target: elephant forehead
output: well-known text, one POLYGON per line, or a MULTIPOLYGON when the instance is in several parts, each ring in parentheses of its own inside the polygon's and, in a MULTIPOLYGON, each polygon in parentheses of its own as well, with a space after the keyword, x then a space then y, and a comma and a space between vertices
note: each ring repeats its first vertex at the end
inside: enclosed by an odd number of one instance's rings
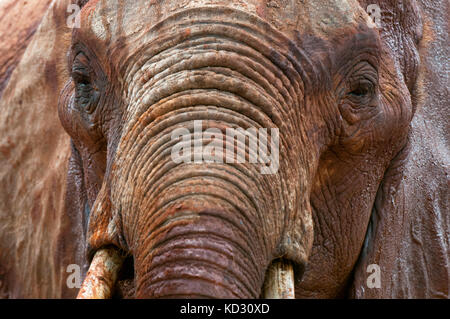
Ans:
POLYGON ((237 9, 259 17, 271 23, 275 28, 288 34, 295 31, 318 35, 322 37, 331 36, 339 29, 351 27, 363 22, 371 25, 371 20, 356 0, 225 0, 137 0, 131 1, 109 0, 95 0, 89 2, 83 11, 82 28, 92 34, 96 39, 112 42, 122 39, 126 39, 147 32, 151 26, 180 11, 204 7, 219 6, 237 9))
POLYGON ((258 11, 258 4, 266 1, 259 0, 234 0, 230 1, 216 0, 141 0, 130 1, 109 0, 98 0, 90 2, 83 10, 82 28, 86 31, 91 31, 97 39, 113 41, 122 38, 127 38, 147 31, 153 25, 182 10, 216 6, 224 6, 237 9, 256 14, 258 11))
POLYGON ((312 1, 307 1, 307 5, 300 6, 299 11, 300 11, 299 18, 306 20, 305 25, 299 24, 298 27, 301 30, 309 31, 316 34, 332 34, 334 30, 354 26, 364 21, 369 25, 371 21, 362 9, 356 0, 316 0, 312 1))

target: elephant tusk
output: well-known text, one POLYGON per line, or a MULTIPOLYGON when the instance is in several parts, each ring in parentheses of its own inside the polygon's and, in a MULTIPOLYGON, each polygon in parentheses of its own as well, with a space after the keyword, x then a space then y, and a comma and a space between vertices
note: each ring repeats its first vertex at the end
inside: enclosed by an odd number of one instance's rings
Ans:
POLYGON ((112 297, 113 289, 118 277, 119 272, 123 264, 124 258, 117 249, 111 248, 101 249, 96 252, 88 271, 85 279, 78 294, 77 299, 108 299, 112 297))
POLYGON ((294 272, 292 263, 288 261, 284 260, 277 260, 272 263, 267 272, 262 296, 266 299, 295 299, 294 278, 294 272))

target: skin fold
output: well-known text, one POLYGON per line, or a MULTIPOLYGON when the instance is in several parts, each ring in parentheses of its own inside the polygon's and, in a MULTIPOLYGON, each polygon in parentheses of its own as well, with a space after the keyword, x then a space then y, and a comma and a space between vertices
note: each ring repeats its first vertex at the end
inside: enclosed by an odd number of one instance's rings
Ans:
MULTIPOLYGON (((22 56, 21 43, 17 42, 14 72, 0 70, 0 288, 0 298, 73 298, 79 292, 66 286, 68 264, 80 265, 84 276, 96 251, 106 247, 118 248, 125 260, 114 293, 116 298, 260 298, 268 268, 274 260, 282 258, 294 264, 295 298, 449 298, 448 214, 448 52, 447 1, 335 0, 326 1, 200 0, 120 1, 102 0, 80 1, 81 27, 72 29, 66 26, 68 0, 55 0, 49 5, 41 23, 22 56), (279 129, 279 171, 265 176, 251 163, 175 163, 171 157, 172 131, 181 128, 194 132, 194 121, 202 120, 204 129, 251 128, 279 129), (369 264, 381 267, 381 287, 370 289, 367 284, 369 264), (365 10, 374 2, 382 9, 378 28, 365 10)), ((8 38, 0 31, 0 42, 16 43, 8 38)), ((21 31, 31 28, 32 21, 22 24, 21 31)), ((0 7, 0 17, 8 15, 6 9, 0 7)))

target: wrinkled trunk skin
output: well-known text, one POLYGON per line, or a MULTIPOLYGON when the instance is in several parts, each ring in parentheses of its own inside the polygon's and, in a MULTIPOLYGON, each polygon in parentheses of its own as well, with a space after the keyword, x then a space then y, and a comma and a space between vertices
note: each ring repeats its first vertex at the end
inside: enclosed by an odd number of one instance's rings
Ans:
POLYGON ((297 119, 285 115, 287 111, 300 102, 295 92, 302 86, 298 72, 287 56, 274 52, 287 52, 275 46, 287 45, 261 21, 250 21, 244 13, 226 9, 196 10, 195 21, 191 16, 187 30, 185 22, 191 12, 167 19, 156 28, 160 38, 130 62, 126 62, 129 98, 122 136, 109 177, 99 197, 110 197, 111 205, 102 204, 101 212, 111 209, 108 227, 91 220, 91 249, 97 249, 104 241, 105 232, 134 255, 136 298, 178 298, 195 297, 218 298, 259 298, 266 269, 274 258, 284 256, 300 264, 304 262, 311 246, 312 228, 304 177, 310 168, 287 164, 305 159, 298 145, 287 145, 282 134, 297 119), (194 120, 202 120, 203 131, 213 128, 225 132, 226 128, 280 128, 280 168, 273 174, 261 174, 261 165, 246 163, 237 164, 217 163, 175 163, 171 156, 172 148, 179 140, 172 140, 171 135, 176 128, 187 128, 191 134, 193 146, 199 143, 208 144, 210 140, 200 142, 198 135, 194 135, 194 120), (288 219, 294 232, 285 225, 288 219), (226 19, 243 22, 224 23, 226 19), (202 19, 216 22, 202 23, 202 19))
MULTIPOLYGON (((188 211, 182 211, 168 218, 168 224, 155 230, 155 238, 149 238, 145 241, 150 243, 139 250, 136 256, 137 281, 136 296, 148 298, 168 297, 185 298, 189 297, 240 298, 257 298, 264 278, 264 273, 259 265, 266 265, 268 261, 266 256, 259 253, 264 251, 262 246, 254 252, 250 238, 239 225, 238 218, 234 221, 229 220, 232 214, 239 216, 238 212, 216 212, 204 209, 197 212, 188 211), (148 252, 148 247, 152 247, 151 253, 148 252)), ((187 207, 195 207, 194 203, 184 203, 187 207)), ((167 215, 173 212, 168 210, 167 215)))
MULTIPOLYGON (((158 131, 155 138, 144 144, 134 144, 131 153, 136 157, 133 166, 119 175, 127 177, 124 190, 119 197, 131 199, 127 206, 121 208, 125 225, 133 225, 135 229, 125 231, 127 242, 135 243, 134 252, 137 288, 136 297, 184 297, 257 298, 264 279, 264 271, 271 259, 266 244, 273 249, 275 243, 266 243, 263 237, 265 225, 261 211, 272 204, 264 202, 264 198, 270 198, 264 190, 269 185, 258 180, 258 173, 255 168, 222 164, 174 164, 169 147, 172 143, 169 135, 177 126, 171 124, 183 122, 188 118, 204 119, 209 117, 208 112, 214 113, 214 120, 210 120, 210 127, 228 126, 238 119, 212 107, 196 107, 198 114, 188 107, 167 116, 168 125, 150 124, 151 129, 158 131), (219 119, 227 124, 218 123, 219 119), (132 189, 129 194, 126 188, 132 189)), ((196 97, 200 100, 217 99, 220 104, 221 93, 199 92, 196 97)), ((146 128, 141 127, 136 130, 138 137, 129 137, 130 142, 153 134, 146 133, 146 128)), ((193 99, 192 95, 168 103, 183 103, 193 99)), ((190 78, 187 74, 185 82, 190 78)))
MULTIPOLYGON (((256 167, 220 164, 175 164, 171 156, 171 149, 174 145, 170 135, 176 128, 187 127, 193 135, 192 120, 203 120, 203 128, 249 127, 257 125, 239 113, 245 109, 250 109, 252 105, 236 96, 229 96, 223 83, 230 87, 249 86, 239 78, 241 74, 227 74, 231 70, 213 68, 197 69, 209 65, 224 65, 231 62, 232 56, 211 54, 206 50, 197 48, 174 54, 158 64, 179 62, 183 58, 178 55, 191 56, 191 61, 179 67, 182 71, 176 75, 177 79, 170 79, 175 72, 160 68, 165 75, 155 74, 150 76, 153 80, 151 91, 158 91, 157 77, 161 83, 168 83, 166 88, 172 96, 150 107, 152 111, 142 114, 137 126, 129 134, 128 141, 135 141, 126 153, 134 155, 133 165, 119 175, 128 177, 124 184, 134 191, 130 194, 122 193, 119 197, 132 198, 130 205, 121 209, 125 225, 135 225, 136 231, 127 230, 127 242, 140 243, 135 247, 136 293, 137 298, 179 297, 257 298, 264 279, 264 271, 270 261, 266 245, 274 247, 274 243, 265 243, 261 230, 266 227, 262 218, 262 199, 269 198, 264 190, 268 185, 261 181, 256 167), (152 123, 152 112, 159 113, 161 117, 152 123), (230 86, 229 81, 237 81, 230 86), (139 141, 146 139, 145 144, 139 141), (214 89, 206 89, 207 85, 214 89)), ((192 135, 195 146, 199 137, 192 135)), ((253 88, 247 88, 248 92, 257 91, 253 88)), ((154 94, 150 91, 147 95, 151 98, 154 94)))
MULTIPOLYGON (((205 46, 237 45, 229 42, 225 43, 213 38, 204 38, 193 43, 184 44, 187 48, 165 52, 167 57, 155 56, 163 61, 151 63, 154 74, 147 75, 151 80, 143 86, 150 88, 150 92, 145 92, 145 97, 152 99, 161 90, 167 90, 164 96, 170 96, 157 102, 149 101, 149 110, 140 116, 139 124, 130 132, 127 140, 135 141, 126 153, 133 154, 133 166, 119 175, 128 177, 124 188, 136 190, 129 195, 123 194, 118 197, 133 198, 131 205, 122 208, 124 225, 134 225, 138 233, 125 231, 130 237, 126 242, 139 243, 135 248, 136 298, 178 297, 257 298, 263 282, 265 269, 272 259, 267 248, 274 249, 274 243, 265 243, 262 230, 266 228, 261 211, 273 206, 263 200, 270 197, 264 189, 268 189, 268 181, 261 181, 257 167, 248 165, 206 164, 175 164, 171 156, 171 149, 174 145, 170 135, 176 128, 185 127, 193 134, 193 120, 203 120, 203 130, 213 128, 223 130, 227 127, 273 127, 266 115, 248 101, 261 104, 254 95, 257 91, 255 84, 249 84, 242 73, 249 70, 232 71, 226 67, 245 67, 244 61, 236 64, 237 55, 230 53, 213 53, 205 46), (247 110, 260 113, 261 123, 257 123, 241 113, 247 110), (156 121, 152 121, 152 113, 160 116, 156 121), (172 70, 166 66, 176 63, 172 70)), ((199 137, 192 135, 195 146, 199 137)), ((264 98, 270 99, 267 93, 262 93, 264 98)))

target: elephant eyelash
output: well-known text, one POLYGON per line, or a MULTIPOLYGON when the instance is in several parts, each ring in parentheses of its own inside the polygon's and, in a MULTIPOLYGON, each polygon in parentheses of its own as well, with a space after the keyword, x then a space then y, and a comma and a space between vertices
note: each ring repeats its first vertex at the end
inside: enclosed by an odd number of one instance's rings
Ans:
POLYGON ((101 84, 104 79, 102 71, 95 72, 92 63, 98 67, 95 63, 95 59, 92 59, 80 49, 76 54, 72 62, 71 75, 74 84, 75 92, 74 96, 76 105, 78 105, 79 110, 86 113, 91 114, 95 111, 101 94, 101 84))
MULTIPOLYGON (((376 96, 377 86, 377 74, 371 70, 365 70, 364 75, 356 75, 349 79, 348 86, 347 96, 352 103, 352 104, 360 106, 370 104, 376 96)), ((358 71, 362 71, 362 69, 358 71)))
POLYGON ((71 75, 75 83, 86 84, 84 85, 90 84, 91 80, 90 79, 91 73, 92 75, 92 70, 89 65, 89 60, 84 53, 79 53, 73 61, 71 75))
POLYGON ((75 86, 75 101, 78 106, 84 111, 90 114, 94 112, 97 98, 97 91, 89 76, 85 74, 78 71, 72 72, 72 76, 75 86))
POLYGON ((75 82, 75 83, 82 84, 86 84, 84 85, 90 84, 90 80, 88 75, 76 71, 72 73, 72 77, 75 82))

